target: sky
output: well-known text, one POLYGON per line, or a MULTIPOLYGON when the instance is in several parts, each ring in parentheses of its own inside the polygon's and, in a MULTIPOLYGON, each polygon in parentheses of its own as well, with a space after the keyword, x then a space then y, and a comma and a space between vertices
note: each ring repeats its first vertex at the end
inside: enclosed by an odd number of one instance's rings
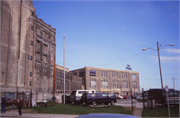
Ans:
POLYGON ((179 7, 180 5, 178 1, 108 1, 92 0, 86 1, 80 0, 82 1, 41 1, 33 0, 33 5, 36 9, 36 14, 38 18, 42 18, 45 23, 49 24, 54 28, 56 28, 56 64, 63 66, 63 37, 65 34, 65 66, 71 70, 82 68, 86 66, 91 67, 103 68, 121 70, 126 70, 127 64, 133 69, 130 71, 135 71, 139 72, 140 88, 144 88, 144 90, 148 90, 151 88, 161 88, 161 83, 158 58, 157 43, 159 41, 162 77, 163 79, 163 86, 168 86, 168 88, 173 88, 173 78, 174 76, 175 89, 180 90, 180 76, 179 74, 180 70, 179 65, 180 67, 179 28, 179 7), (143 52, 142 48, 150 48, 144 51, 143 52), (169 44, 176 44, 173 46, 169 46, 169 44))

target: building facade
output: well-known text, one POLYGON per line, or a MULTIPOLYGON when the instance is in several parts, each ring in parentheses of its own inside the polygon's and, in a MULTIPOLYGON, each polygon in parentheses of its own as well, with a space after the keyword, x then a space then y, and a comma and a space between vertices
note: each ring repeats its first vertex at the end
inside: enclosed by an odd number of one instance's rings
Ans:
POLYGON ((140 93, 139 80, 139 73, 134 71, 115 70, 111 69, 100 68, 90 67, 86 67, 79 69, 70 71, 71 73, 79 76, 82 77, 83 85, 83 89, 94 90, 98 90, 102 92, 111 93, 117 93, 121 95, 130 95, 132 90, 132 94, 135 95, 140 93))
POLYGON ((56 45, 55 41, 56 29, 45 23, 44 23, 42 19, 37 18, 36 14, 36 10, 33 6, 32 0, 21 1, 19 0, 16 1, 12 0, 6 1, 0 1, 1 9, 1 57, 1 79, 0 83, 1 87, 1 95, 7 95, 11 94, 11 97, 15 99, 18 96, 19 97, 23 95, 27 95, 32 92, 32 97, 36 99, 45 99, 49 95, 47 94, 52 94, 53 86, 53 77, 55 57, 56 45), (39 98, 38 97, 39 94, 39 98))
MULTIPOLYGON (((65 68, 65 92, 66 94, 70 94, 72 91, 73 90, 82 89, 82 78, 76 75, 74 75, 70 73, 68 68, 65 68)), ((55 88, 56 92, 56 95, 60 95, 58 94, 62 95, 64 92, 64 67, 60 66, 61 65, 56 65, 56 83, 55 81, 56 85, 55 84, 56 90, 55 88)))

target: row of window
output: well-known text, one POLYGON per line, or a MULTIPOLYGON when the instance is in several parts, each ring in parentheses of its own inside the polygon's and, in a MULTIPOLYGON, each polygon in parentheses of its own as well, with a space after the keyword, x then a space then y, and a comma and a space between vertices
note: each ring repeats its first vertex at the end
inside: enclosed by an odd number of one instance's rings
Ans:
MULTIPOLYGON (((96 80, 94 79, 90 79, 90 88, 96 88, 96 80)), ((108 80, 102 80, 102 87, 104 88, 108 88, 108 80)), ((118 80, 113 80, 113 88, 119 88, 120 86, 118 84, 118 80)), ((123 81, 122 84, 122 88, 128 88, 128 82, 127 81, 123 81)), ((132 83, 132 87, 135 88, 137 88, 137 82, 133 81, 132 83)))
POLYGON ((64 77, 64 73, 58 72, 56 72, 56 76, 59 78, 63 78, 64 77))
MULTIPOLYGON (((89 70, 89 75, 92 76, 96 76, 96 71, 94 70, 89 70)), ((104 77, 108 77, 107 71, 102 71, 101 73, 102 75, 100 76, 104 77)), ((116 72, 112 72, 112 77, 117 78, 118 78, 118 73, 116 72)), ((127 75, 127 73, 122 73, 122 78, 128 78, 127 75)), ((136 79, 136 74, 133 74, 132 77, 132 79, 136 79)))
MULTIPOLYGON (((65 88, 65 90, 75 90, 82 89, 82 86, 80 85, 74 84, 70 85, 69 83, 66 83, 65 88)), ((64 84, 61 82, 57 82, 57 91, 60 92, 61 90, 61 93, 64 89, 64 84)))

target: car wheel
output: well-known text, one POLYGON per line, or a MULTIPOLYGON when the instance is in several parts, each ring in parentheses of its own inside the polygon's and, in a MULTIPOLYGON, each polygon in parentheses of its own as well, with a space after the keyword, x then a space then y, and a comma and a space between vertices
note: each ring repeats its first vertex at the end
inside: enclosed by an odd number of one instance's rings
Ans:
POLYGON ((92 103, 93 106, 96 106, 97 104, 96 100, 95 102, 94 100, 92 103))
POLYGON ((115 101, 113 99, 111 102, 111 105, 115 105, 115 101))

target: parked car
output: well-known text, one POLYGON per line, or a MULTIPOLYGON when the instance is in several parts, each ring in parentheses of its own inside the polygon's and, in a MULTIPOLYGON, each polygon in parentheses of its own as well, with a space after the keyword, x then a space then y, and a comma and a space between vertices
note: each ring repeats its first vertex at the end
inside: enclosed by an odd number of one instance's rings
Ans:
POLYGON ((131 97, 132 99, 136 99, 137 95, 132 95, 131 97))
POLYGON ((99 93, 99 91, 97 90, 75 90, 71 92, 70 96, 70 100, 72 104, 76 103, 74 104, 80 103, 80 100, 83 93, 99 93))
POLYGON ((116 98, 119 99, 123 99, 123 96, 116 94, 116 98))
MULTIPOLYGON (((164 105, 162 106, 167 105, 167 95, 165 89, 158 88, 156 89, 150 89, 148 92, 149 95, 153 97, 153 100, 155 100, 155 105, 157 103, 162 105, 164 105)), ((169 89, 167 93, 168 93, 168 96, 169 104, 174 105, 179 105, 179 94, 173 89, 169 89)))
POLYGON ((16 105, 17 105, 17 100, 7 100, 5 106, 16 105))
MULTIPOLYGON (((142 102, 143 102, 143 95, 138 95, 136 98, 137 101, 142 102)), ((147 101, 149 97, 148 96, 146 93, 144 96, 144 101, 147 101)))
POLYGON ((123 95, 123 99, 127 99, 127 95, 123 95))
MULTIPOLYGON (((70 94, 66 94, 65 97, 65 103, 71 103, 70 96, 70 94)), ((64 103, 64 95, 62 95, 62 103, 64 103)))
POLYGON ((80 101, 80 103, 84 105, 85 104, 90 105, 88 104, 92 104, 94 106, 98 105, 96 104, 100 104, 104 103, 106 105, 110 103, 111 105, 115 105, 115 104, 117 101, 115 96, 109 96, 105 93, 84 93, 81 98, 80 101))

